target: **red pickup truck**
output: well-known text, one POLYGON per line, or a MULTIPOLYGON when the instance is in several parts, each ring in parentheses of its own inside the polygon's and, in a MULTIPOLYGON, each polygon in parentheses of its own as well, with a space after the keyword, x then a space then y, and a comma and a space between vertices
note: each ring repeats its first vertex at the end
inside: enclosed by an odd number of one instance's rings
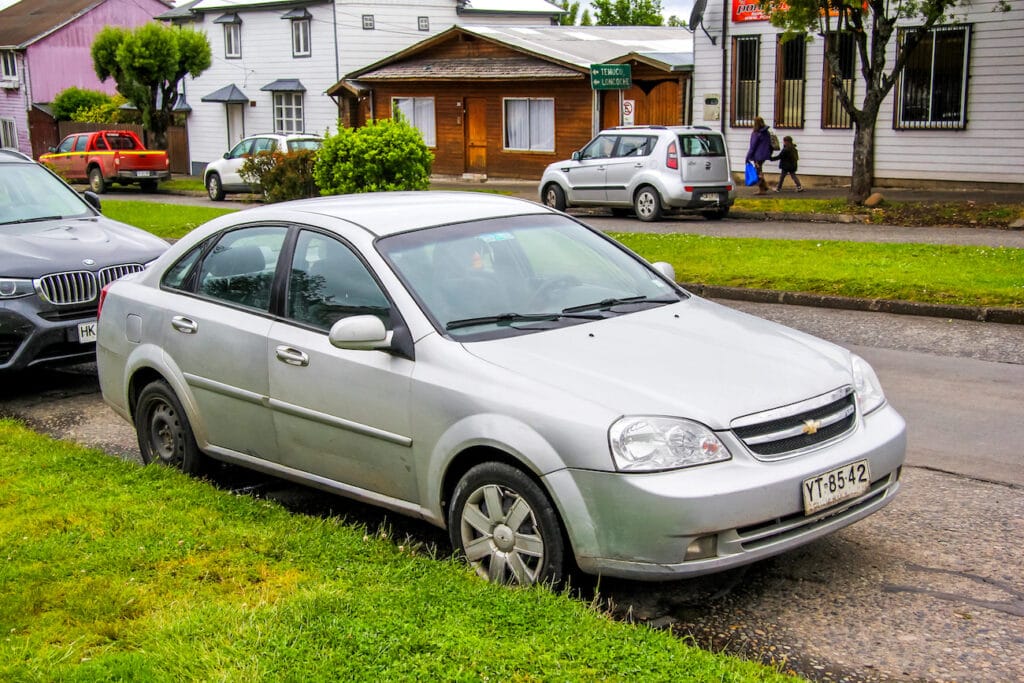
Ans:
POLYGON ((70 181, 88 181, 91 189, 99 194, 105 192, 110 183, 139 184, 144 191, 155 191, 160 180, 170 178, 169 161, 165 151, 147 150, 134 132, 125 130, 107 130, 103 131, 77 133, 66 136, 56 148, 51 148, 50 153, 41 155, 39 161, 48 165, 70 181))

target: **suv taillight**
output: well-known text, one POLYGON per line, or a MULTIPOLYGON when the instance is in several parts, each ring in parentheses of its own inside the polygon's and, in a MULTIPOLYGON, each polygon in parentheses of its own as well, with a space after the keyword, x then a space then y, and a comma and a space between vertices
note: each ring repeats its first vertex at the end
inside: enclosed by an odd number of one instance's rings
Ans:
POLYGON ((670 144, 667 150, 666 157, 666 167, 672 169, 679 169, 679 161, 677 144, 674 140, 670 144))

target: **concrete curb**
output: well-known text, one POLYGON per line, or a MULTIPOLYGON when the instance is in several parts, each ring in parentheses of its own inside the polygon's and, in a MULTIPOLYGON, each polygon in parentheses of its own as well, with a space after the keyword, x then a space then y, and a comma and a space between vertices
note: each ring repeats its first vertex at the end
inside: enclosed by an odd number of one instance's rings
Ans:
POLYGON ((849 224, 864 222, 862 217, 850 214, 835 214, 801 213, 742 211, 731 210, 729 216, 733 219, 768 221, 811 222, 849 224))
POLYGON ((766 303, 797 305, 824 308, 889 313, 1010 324, 1024 325, 1024 309, 961 306, 880 299, 864 299, 793 292, 708 285, 693 283, 679 283, 682 287, 704 298, 717 298, 766 303))

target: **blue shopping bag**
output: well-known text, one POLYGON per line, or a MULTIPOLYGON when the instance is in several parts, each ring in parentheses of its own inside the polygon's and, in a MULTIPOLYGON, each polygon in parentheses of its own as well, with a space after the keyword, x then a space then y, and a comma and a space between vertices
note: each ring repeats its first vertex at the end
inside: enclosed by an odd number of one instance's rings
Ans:
POLYGON ((745 182, 746 186, 752 186, 758 184, 758 174, 756 166, 753 162, 747 162, 745 170, 745 182))

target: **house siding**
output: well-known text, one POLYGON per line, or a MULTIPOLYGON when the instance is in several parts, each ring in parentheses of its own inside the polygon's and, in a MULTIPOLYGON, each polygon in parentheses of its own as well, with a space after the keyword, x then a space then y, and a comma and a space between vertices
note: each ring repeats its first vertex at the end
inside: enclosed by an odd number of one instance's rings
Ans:
MULTIPOLYGON (((875 171, 877 185, 890 185, 905 181, 934 181, 1024 183, 1024 138, 1019 134, 1017 122, 1024 93, 1024 9, 1015 3, 1011 12, 995 12, 995 1, 978 0, 957 16, 958 23, 971 25, 967 94, 967 124, 964 130, 899 130, 894 127, 895 89, 885 98, 876 123, 875 171)), ((758 101, 760 114, 773 128, 777 41, 778 31, 767 22, 729 22, 727 40, 721 41, 721 29, 710 31, 718 40, 714 47, 701 31, 695 32, 694 122, 722 129, 728 139, 733 170, 741 173, 751 128, 730 126, 729 117, 733 36, 760 35, 758 101), (721 121, 704 120, 703 95, 712 93, 722 97, 721 121), (723 54, 728 61, 725 92, 721 80, 723 54)), ((792 135, 800 150, 800 176, 819 176, 823 182, 848 182, 851 173, 853 129, 825 129, 821 128, 824 55, 821 37, 807 44, 805 82, 805 120, 803 128, 778 128, 778 133, 792 135)), ((714 2, 705 15, 705 26, 722 27, 722 6, 714 2)), ((864 85, 858 73, 854 101, 861 102, 864 85)), ((887 63, 891 65, 896 57, 895 36, 888 48, 887 63)))

